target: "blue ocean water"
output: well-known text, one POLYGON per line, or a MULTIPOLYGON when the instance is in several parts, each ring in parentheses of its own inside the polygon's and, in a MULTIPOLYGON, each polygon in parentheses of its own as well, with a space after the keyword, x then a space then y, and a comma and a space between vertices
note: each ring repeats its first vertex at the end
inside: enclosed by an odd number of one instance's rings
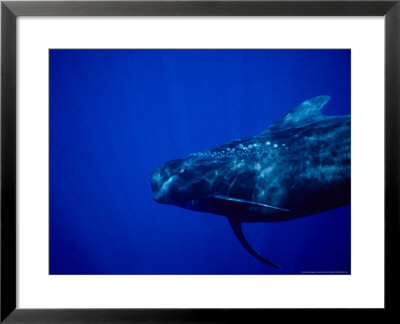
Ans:
POLYGON ((322 111, 328 115, 350 114, 350 50, 50 50, 50 267, 50 274, 261 274, 350 273, 350 206, 287 222, 244 224, 244 233, 253 247, 268 259, 281 265, 281 269, 272 268, 255 259, 241 246, 225 217, 186 210, 175 206, 158 204, 154 201, 149 181, 152 170, 162 163, 237 139, 256 135, 303 101, 319 95, 328 95, 332 98, 322 111))

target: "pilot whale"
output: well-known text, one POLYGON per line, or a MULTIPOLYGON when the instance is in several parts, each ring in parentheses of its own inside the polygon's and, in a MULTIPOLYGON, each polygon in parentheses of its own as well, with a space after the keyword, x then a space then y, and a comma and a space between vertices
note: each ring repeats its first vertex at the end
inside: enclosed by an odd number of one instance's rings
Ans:
POLYGON ((196 211, 218 214, 227 217, 237 238, 251 255, 268 265, 279 268, 279 266, 265 258, 252 248, 242 232, 242 222, 276 222, 292 220, 297 218, 315 214, 350 204, 351 184, 351 165, 350 116, 328 116, 320 112, 322 107, 330 100, 330 96, 318 96, 302 103, 258 135, 234 141, 190 155, 186 158, 170 161, 155 168, 151 175, 151 185, 155 202, 170 204, 196 211))

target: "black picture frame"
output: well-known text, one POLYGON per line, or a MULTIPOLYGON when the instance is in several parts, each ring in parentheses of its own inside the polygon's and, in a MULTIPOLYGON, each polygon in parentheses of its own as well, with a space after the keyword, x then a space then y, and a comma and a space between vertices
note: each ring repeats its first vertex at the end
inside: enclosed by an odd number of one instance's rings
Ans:
POLYGON ((296 1, 261 0, 257 1, 165 1, 1 1, 1 242, 1 256, 0 321, 7 323, 90 323, 95 322, 114 323, 172 322, 176 323, 219 322, 250 322, 272 320, 270 316, 277 316, 280 321, 293 312, 300 318, 311 320, 315 318, 321 320, 321 316, 333 319, 337 318, 343 320, 342 314, 338 315, 338 311, 346 311, 348 315, 355 313, 360 316, 383 321, 385 316, 393 316, 400 306, 398 294, 399 286, 398 264, 400 253, 399 181, 400 143, 399 139, 400 115, 400 0, 390 1, 336 1, 332 0, 296 1), (384 16, 385 22, 385 267, 385 309, 323 309, 136 309, 16 309, 16 192, 17 188, 16 177, 16 48, 17 41, 16 20, 20 16, 384 16))

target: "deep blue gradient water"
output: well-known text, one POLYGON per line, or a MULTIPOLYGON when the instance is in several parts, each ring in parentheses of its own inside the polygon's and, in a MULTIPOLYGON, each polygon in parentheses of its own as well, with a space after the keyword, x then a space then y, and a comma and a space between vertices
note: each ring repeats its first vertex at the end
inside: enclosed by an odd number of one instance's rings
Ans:
POLYGON ((274 269, 253 258, 239 243, 225 217, 182 209, 175 206, 158 204, 153 199, 149 180, 152 170, 162 163, 237 139, 256 135, 303 101, 319 95, 328 95, 332 98, 322 111, 328 115, 350 114, 350 50, 50 50, 50 274, 299 274, 311 271, 324 273, 339 272, 350 273, 350 206, 287 222, 244 224, 244 232, 251 244, 266 258, 281 265, 283 269, 274 269))

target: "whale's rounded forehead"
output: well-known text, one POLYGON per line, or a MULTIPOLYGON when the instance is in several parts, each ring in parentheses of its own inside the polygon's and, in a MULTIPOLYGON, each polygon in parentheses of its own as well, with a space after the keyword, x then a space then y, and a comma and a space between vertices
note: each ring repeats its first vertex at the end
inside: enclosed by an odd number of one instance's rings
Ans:
POLYGON ((174 170, 180 168, 184 162, 184 159, 176 159, 167 162, 163 164, 164 168, 169 168, 167 169, 174 170))
POLYGON ((176 174, 177 174, 177 169, 178 171, 181 167, 184 160, 182 159, 175 159, 177 160, 172 160, 164 163, 158 166, 152 171, 151 178, 151 182, 155 184, 159 184, 166 181, 176 174))

